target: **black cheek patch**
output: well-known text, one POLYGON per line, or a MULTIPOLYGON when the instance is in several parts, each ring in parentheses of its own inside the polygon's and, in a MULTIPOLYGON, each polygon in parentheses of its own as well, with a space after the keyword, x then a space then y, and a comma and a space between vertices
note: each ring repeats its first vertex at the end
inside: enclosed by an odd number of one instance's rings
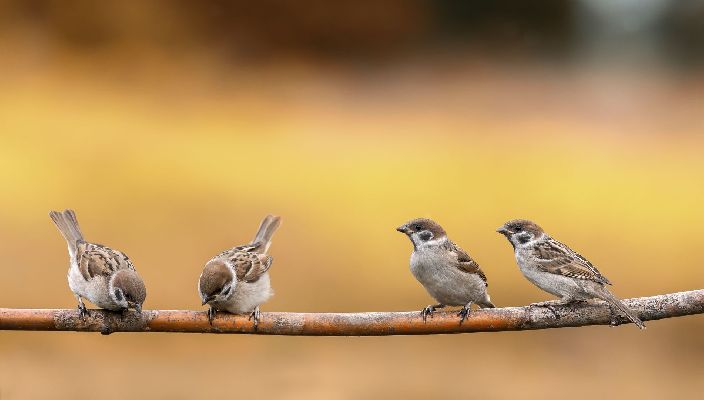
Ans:
POLYGON ((531 240, 531 236, 527 234, 520 234, 517 236, 519 243, 523 244, 527 243, 531 240))
POLYGON ((114 293, 115 297, 117 301, 121 301, 123 300, 123 296, 120 290, 115 290, 114 293))
POLYGON ((419 238, 424 241, 426 241, 430 240, 433 236, 431 232, 427 231, 424 231, 419 234, 419 238))

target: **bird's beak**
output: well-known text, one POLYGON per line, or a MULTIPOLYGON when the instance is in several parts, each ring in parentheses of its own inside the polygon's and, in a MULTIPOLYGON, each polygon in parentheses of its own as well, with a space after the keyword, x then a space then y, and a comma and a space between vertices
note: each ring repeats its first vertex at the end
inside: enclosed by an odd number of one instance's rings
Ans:
POLYGON ((408 234, 408 227, 405 225, 403 225, 396 228, 397 231, 406 234, 408 234))
POLYGON ((505 236, 508 236, 510 233, 506 227, 504 226, 502 226, 495 231, 505 236))
POLYGON ((206 299, 202 299, 202 305, 203 305, 207 304, 208 300, 206 299))

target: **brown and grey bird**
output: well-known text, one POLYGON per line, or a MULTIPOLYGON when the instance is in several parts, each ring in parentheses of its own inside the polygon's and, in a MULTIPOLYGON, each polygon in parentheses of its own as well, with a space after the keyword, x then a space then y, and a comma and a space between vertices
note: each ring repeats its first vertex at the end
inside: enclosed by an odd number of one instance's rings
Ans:
POLYGON ((69 286, 78 300, 78 309, 81 316, 87 315, 87 310, 83 302, 83 297, 101 308, 113 311, 124 311, 131 308, 141 313, 142 306, 146 297, 146 288, 130 259, 123 253, 102 245, 85 241, 82 234, 74 210, 66 210, 62 212, 51 211, 49 215, 67 242, 70 261, 68 276, 69 286))
POLYGON ((260 319, 259 306, 268 300, 273 294, 268 271, 272 264, 273 258, 266 254, 271 243, 272 236, 280 224, 280 217, 268 215, 261 223, 258 231, 251 243, 224 251, 207 262, 199 279, 199 294, 203 305, 209 304, 208 317, 211 322, 215 315, 216 311, 224 311, 236 314, 249 314, 256 328, 260 319))
POLYGON ((606 285, 611 285, 610 281, 598 271, 594 265, 582 256, 565 245, 549 236, 543 229, 533 222, 519 219, 510 221, 501 226, 497 231, 508 239, 513 246, 517 263, 521 271, 526 278, 541 289, 560 298, 559 301, 542 302, 533 305, 549 306, 587 300, 597 298, 605 301, 623 313, 626 317, 640 328, 644 330, 645 326, 634 311, 630 309, 617 298, 607 289, 606 285))
POLYGON ((448 238, 444 229, 437 223, 429 219, 419 218, 410 221, 396 229, 407 235, 413 243, 414 249, 410 261, 410 269, 415 278, 423 285, 428 292, 440 304, 430 305, 421 310, 421 314, 424 320, 437 309, 447 306, 463 306, 459 313, 460 323, 464 321, 470 312, 470 305, 475 304, 482 308, 494 308, 487 291, 488 284, 486 276, 475 261, 462 249, 448 238))

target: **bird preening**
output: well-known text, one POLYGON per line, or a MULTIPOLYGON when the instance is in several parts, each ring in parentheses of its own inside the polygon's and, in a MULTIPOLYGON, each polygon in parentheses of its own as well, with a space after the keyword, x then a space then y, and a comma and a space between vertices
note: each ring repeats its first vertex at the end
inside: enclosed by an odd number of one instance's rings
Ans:
POLYGON ((51 211, 50 216, 60 232, 67 242, 69 255, 68 283, 71 290, 77 298, 79 313, 83 316, 88 312, 83 302, 83 297, 101 308, 113 311, 127 310, 131 308, 141 312, 142 305, 146 298, 146 288, 141 278, 137 273, 133 264, 126 254, 102 245, 85 241, 79 226, 74 210, 66 210, 62 212, 51 211))
POLYGON ((280 217, 269 215, 262 221, 253 240, 248 244, 234 247, 221 253, 214 257, 206 264, 200 277, 198 287, 202 305, 209 304, 208 316, 211 323, 218 310, 225 311, 236 314, 248 314, 254 322, 254 327, 258 325, 260 317, 259 306, 273 295, 268 272, 274 259, 266 253, 271 243, 272 236, 280 224, 280 217))
MULTIPOLYGON (((564 244, 554 239, 535 223, 527 220, 511 220, 496 230, 508 239, 513 247, 519 269, 528 281, 560 299, 530 305, 551 309, 556 305, 600 299, 606 302, 614 315, 620 312, 642 330, 645 326, 639 317, 608 290, 609 281, 593 264, 564 244)), ((476 261, 465 250, 449 239, 445 230, 435 221, 425 218, 416 218, 395 229, 410 238, 413 246, 410 262, 410 271, 437 303, 422 308, 420 315, 425 322, 438 309, 450 306, 461 307, 458 314, 460 325, 470 316, 472 304, 482 308, 496 308, 489 295, 487 276, 476 261)), ((219 312, 247 315, 256 329, 261 319, 260 308, 273 294, 269 274, 274 259, 268 254, 273 235, 281 223, 281 217, 269 215, 264 218, 251 242, 224 251, 209 260, 202 269, 197 286, 201 304, 209 307, 206 312, 211 325, 219 312)), ((146 297, 146 288, 129 257, 120 251, 84 240, 74 210, 66 210, 62 212, 52 211, 49 215, 66 241, 69 255, 68 283, 78 302, 79 314, 83 317, 89 313, 82 300, 86 299, 100 308, 123 313, 132 308, 140 314, 146 297)))

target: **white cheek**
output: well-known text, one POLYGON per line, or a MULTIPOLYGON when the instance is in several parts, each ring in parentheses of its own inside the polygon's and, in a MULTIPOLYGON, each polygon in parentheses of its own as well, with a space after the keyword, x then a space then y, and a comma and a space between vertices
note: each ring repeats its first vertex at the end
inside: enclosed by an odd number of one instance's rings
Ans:
POLYGON ((520 235, 514 235, 511 237, 511 241, 516 247, 525 248, 533 246, 535 243, 541 241, 545 236, 545 234, 543 234, 538 237, 537 238, 531 235, 529 240, 525 242, 523 242, 519 241, 518 236, 520 235))
POLYGON ((517 248, 520 247, 525 247, 530 246, 531 242, 530 241, 526 242, 521 242, 518 238, 517 236, 513 236, 511 241, 517 248))
POLYGON ((434 239, 423 242, 423 246, 433 247, 438 246, 444 243, 444 239, 440 238, 442 239, 434 239))
POLYGON ((235 284, 234 282, 231 286, 229 291, 223 292, 217 295, 216 300, 219 301, 225 301, 229 300, 232 296, 234 292, 235 288, 235 284))
POLYGON ((110 297, 115 303, 121 307, 127 308, 128 306, 126 299, 123 296, 122 300, 117 300, 116 295, 115 297, 114 291, 111 291, 110 297))
POLYGON ((426 230, 418 232, 414 232, 411 236, 412 241, 418 246, 425 245, 428 243, 435 242, 437 238, 434 238, 434 235, 429 231, 426 230), (426 241, 420 236, 422 235, 426 237, 430 236, 429 237, 426 241))

